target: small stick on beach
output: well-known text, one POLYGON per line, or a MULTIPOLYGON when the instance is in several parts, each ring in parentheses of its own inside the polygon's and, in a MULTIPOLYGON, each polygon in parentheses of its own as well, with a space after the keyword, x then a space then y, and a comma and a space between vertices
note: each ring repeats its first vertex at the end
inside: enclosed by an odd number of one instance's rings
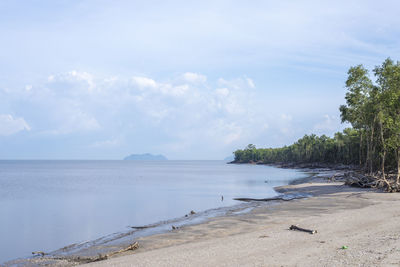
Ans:
POLYGON ((291 225, 289 229, 292 230, 296 230, 311 233, 309 234, 313 234, 317 233, 317 230, 312 230, 299 227, 295 225, 291 225))

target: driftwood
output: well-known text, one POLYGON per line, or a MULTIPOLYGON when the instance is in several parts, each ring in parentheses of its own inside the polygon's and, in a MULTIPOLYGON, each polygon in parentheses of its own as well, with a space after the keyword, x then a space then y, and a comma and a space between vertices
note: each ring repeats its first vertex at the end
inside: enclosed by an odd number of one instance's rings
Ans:
POLYGON ((367 175, 355 172, 347 173, 345 179, 345 184, 350 186, 364 188, 375 188, 382 189, 387 192, 400 192, 400 185, 396 183, 396 178, 394 174, 390 174, 383 176, 380 172, 367 175))
POLYGON ((368 188, 376 187, 378 182, 378 180, 376 177, 363 175, 358 173, 352 172, 354 173, 347 173, 345 179, 346 177, 345 184, 347 185, 355 187, 368 188))
POLYGON ((43 256, 47 254, 48 253, 46 253, 42 251, 35 251, 37 252, 33 252, 31 253, 35 256, 43 256))
MULTIPOLYGON (((88 263, 100 261, 105 260, 114 255, 132 250, 135 250, 139 248, 139 243, 137 242, 132 243, 132 244, 125 248, 121 249, 117 251, 111 252, 107 254, 100 254, 99 253, 97 257, 79 257, 81 256, 75 257, 67 257, 69 256, 61 257, 46 257, 43 259, 56 260, 64 260, 69 262, 82 263, 88 263)), ((44 255, 48 254, 40 251, 38 252, 32 252, 33 254, 35 253, 43 256, 44 255)))
POLYGON ((312 230, 299 227, 295 225, 291 225, 289 229, 292 230, 296 230, 311 233, 309 234, 313 234, 317 233, 317 230, 312 230))
POLYGON ((130 250, 135 250, 139 248, 139 244, 138 242, 134 242, 134 243, 125 248, 121 249, 121 250, 110 253, 106 255, 107 258, 116 254, 122 253, 130 250))
POLYGON ((149 228, 151 226, 130 226, 130 228, 140 230, 149 228))
POLYGON ((300 199, 307 198, 307 196, 294 196, 289 198, 284 196, 277 196, 279 197, 265 198, 260 199, 252 198, 234 198, 234 200, 243 201, 277 201, 275 200, 290 201, 296 199, 300 199))

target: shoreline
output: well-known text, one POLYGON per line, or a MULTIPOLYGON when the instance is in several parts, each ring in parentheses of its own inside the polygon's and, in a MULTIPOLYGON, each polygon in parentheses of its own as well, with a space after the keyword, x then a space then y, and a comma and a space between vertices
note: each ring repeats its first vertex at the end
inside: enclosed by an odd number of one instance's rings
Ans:
MULTIPOLYGON (((232 216, 236 216, 243 213, 247 213, 253 209, 266 203, 260 203, 245 201, 237 201, 234 205, 214 208, 194 213, 191 212, 183 216, 161 221, 146 225, 139 225, 127 226, 129 230, 120 231, 94 239, 82 242, 70 244, 52 251, 36 251, 36 255, 29 257, 18 258, 4 262, 5 266, 53 265, 68 266, 79 264, 83 264, 87 262, 103 259, 105 255, 113 254, 133 244, 137 240, 151 236, 171 232, 171 229, 177 228, 182 229, 188 226, 201 224, 218 217, 232 216)), ((305 175, 302 169, 300 173, 295 180, 302 179, 305 175)), ((277 196, 280 193, 276 192, 277 196)))
MULTIPOLYGON (((132 252, 124 252, 104 260, 89 264, 107 266, 111 264, 119 266, 133 265, 144 266, 152 266, 157 265, 168 266, 181 265, 179 250, 206 243, 212 246, 223 240, 229 241, 240 235, 244 238, 257 232, 262 240, 264 235, 269 237, 269 234, 262 234, 261 231, 270 224, 276 226, 280 224, 276 221, 282 220, 282 212, 288 223, 281 225, 278 235, 288 235, 287 230, 291 224, 297 224, 295 218, 300 217, 298 223, 303 220, 301 213, 307 214, 311 216, 320 216, 327 213, 362 209, 371 204, 361 200, 363 194, 380 194, 377 190, 356 188, 345 186, 340 182, 328 181, 333 176, 343 174, 343 170, 337 170, 325 168, 321 169, 298 168, 303 172, 311 174, 305 178, 299 178, 288 185, 273 188, 280 194, 312 194, 310 198, 285 202, 280 200, 256 205, 248 212, 231 212, 220 216, 208 218, 204 221, 198 223, 185 225, 178 229, 136 238, 132 241, 139 241, 139 249, 132 252), (342 195, 351 200, 355 195, 357 200, 343 203, 342 198, 339 199, 336 195, 342 195), (176 258, 176 262, 169 260, 167 264, 163 264, 171 252, 176 258), (309 203, 314 203, 315 207, 311 208, 316 214, 310 214, 310 208, 309 203), (328 196, 330 203, 322 203, 328 196), (293 214, 286 214, 290 210, 293 214)), ((227 265, 220 262, 230 260, 219 256, 212 259, 207 265, 227 265)), ((201 265, 191 256, 185 259, 185 265, 201 265)), ((77 264, 59 260, 57 263, 65 266, 77 264)), ((264 261, 265 264, 275 266, 278 262, 264 261)), ((36 258, 35 264, 42 264, 40 258, 36 258)), ((311 225, 320 231, 319 224, 311 225)), ((301 227, 310 228, 306 223, 301 227)), ((197 253, 188 251, 190 255, 197 253)), ((247 265, 241 261, 240 265, 247 265)), ((283 260, 281 265, 286 265, 283 260)), ((253 266, 252 262, 246 263, 253 266)), ((301 233, 292 233, 297 235, 301 233)), ((234 255, 230 256, 234 259, 234 255)))
POLYGON ((6 266, 29 266, 33 265, 38 266, 46 265, 69 266, 73 266, 83 264, 94 261, 98 258, 103 260, 101 255, 112 253, 134 244, 139 239, 170 232, 173 225, 177 229, 183 229, 184 227, 202 224, 214 218, 236 215, 246 213, 260 205, 258 203, 238 201, 238 204, 231 206, 210 209, 193 214, 189 213, 184 216, 161 221, 143 226, 129 226, 130 230, 117 232, 112 234, 106 235, 93 240, 71 244, 53 251, 47 253, 41 251, 37 251, 36 256, 11 260, 3 263, 6 266))
POLYGON ((396 230, 400 221, 400 205, 395 205, 400 199, 400 195, 396 194, 383 193, 379 190, 358 188, 346 186, 341 182, 328 181, 330 177, 341 170, 309 170, 317 173, 298 183, 275 188, 280 193, 312 193, 312 197, 293 201, 272 203, 255 208, 250 213, 213 218, 204 223, 188 226, 178 230, 139 239, 140 248, 135 251, 122 254, 104 261, 89 264, 95 266, 205 266, 239 266, 338 266, 351 265, 398 266, 400 262, 400 236, 396 230), (318 230, 318 234, 312 235, 301 232, 288 230, 289 226, 297 224, 301 227, 318 230), (340 249, 345 245, 349 249, 340 249))

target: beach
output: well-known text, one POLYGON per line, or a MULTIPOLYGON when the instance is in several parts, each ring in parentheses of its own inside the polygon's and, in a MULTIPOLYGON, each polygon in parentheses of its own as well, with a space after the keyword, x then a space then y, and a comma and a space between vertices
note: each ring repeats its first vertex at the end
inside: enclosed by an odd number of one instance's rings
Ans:
POLYGON ((90 263, 89 266, 400 266, 400 242, 398 229, 400 221, 400 195, 384 193, 370 189, 363 189, 345 186, 342 182, 331 182, 322 177, 313 177, 298 184, 279 187, 275 189, 282 193, 310 193, 314 197, 290 201, 281 201, 256 208, 249 213, 213 218, 204 223, 184 227, 165 233, 137 239, 140 247, 135 251, 123 253, 103 261, 90 263), (317 230, 316 234, 288 230, 291 225, 317 230))
POLYGON ((4 39, 0 46, 0 267, 49 266, 214 266, 400 266, 400 15, 400 1, 309 1, 153 1, 39 0, 0 0, 0 32, 4 39))

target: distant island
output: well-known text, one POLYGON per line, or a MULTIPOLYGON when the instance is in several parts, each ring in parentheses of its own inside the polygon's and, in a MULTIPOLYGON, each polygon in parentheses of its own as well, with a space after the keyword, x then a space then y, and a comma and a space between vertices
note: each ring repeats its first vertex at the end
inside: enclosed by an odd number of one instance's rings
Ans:
POLYGON ((146 154, 132 154, 124 158, 124 160, 168 160, 165 156, 161 155, 155 155, 148 153, 144 153, 146 154))

